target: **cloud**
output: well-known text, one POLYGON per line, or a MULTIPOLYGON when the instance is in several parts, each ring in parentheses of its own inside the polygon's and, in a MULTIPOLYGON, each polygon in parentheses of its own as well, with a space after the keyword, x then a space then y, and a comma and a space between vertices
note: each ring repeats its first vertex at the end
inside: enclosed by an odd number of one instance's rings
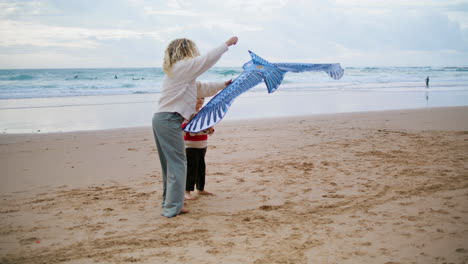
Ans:
POLYGON ((3 0, 0 4, 0 57, 9 59, 0 62, 0 67, 33 65, 19 55, 27 53, 32 59, 42 57, 36 54, 45 54, 56 57, 49 60, 61 65, 60 59, 67 58, 69 68, 78 65, 86 67, 127 66, 159 66, 165 46, 174 38, 187 37, 195 40, 203 54, 232 35, 238 35, 241 41, 224 56, 219 65, 239 66, 248 59, 248 48, 272 60, 283 61, 339 62, 344 61, 350 65, 374 62, 373 66, 419 64, 449 64, 460 63, 459 58, 466 58, 468 51, 468 0, 445 1, 433 0, 415 0, 409 2, 405 0, 382 1, 364 0, 224 0, 185 1, 179 0, 87 0, 73 1, 51 0, 33 0, 13 1, 3 0), (432 56, 435 60, 425 60, 427 56, 432 56))
POLYGON ((113 29, 92 29, 72 27, 54 26, 50 26, 25 22, 16 22, 15 21, 0 21, 0 34, 5 37, 0 41, 0 46, 31 45, 29 46, 50 47, 75 48, 96 48, 101 40, 116 39, 140 39, 143 37, 150 37, 156 40, 160 40, 161 38, 158 32, 144 31, 117 30, 113 29))

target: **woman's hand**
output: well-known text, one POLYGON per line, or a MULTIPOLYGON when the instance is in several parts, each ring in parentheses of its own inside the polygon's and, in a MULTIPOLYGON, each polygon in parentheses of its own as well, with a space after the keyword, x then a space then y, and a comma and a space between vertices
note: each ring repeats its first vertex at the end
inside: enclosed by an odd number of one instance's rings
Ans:
POLYGON ((230 79, 230 80, 225 82, 225 88, 231 84, 232 83, 232 79, 230 79))
POLYGON ((238 39, 235 35, 234 37, 232 37, 228 40, 225 42, 227 46, 235 45, 238 41, 238 39))

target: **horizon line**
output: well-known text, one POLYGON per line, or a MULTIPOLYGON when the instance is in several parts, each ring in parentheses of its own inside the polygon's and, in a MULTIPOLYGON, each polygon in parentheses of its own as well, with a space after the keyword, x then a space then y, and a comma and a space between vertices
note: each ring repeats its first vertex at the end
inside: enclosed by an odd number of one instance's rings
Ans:
MULTIPOLYGON (((46 68, 0 68, 0 70, 63 70, 86 69, 162 69, 162 67, 148 66, 144 66, 140 67, 74 67, 52 68, 54 67, 46 68)), ((341 66, 344 68, 400 68, 468 68, 468 65, 464 66, 452 66, 454 65, 448 66, 407 66, 377 66, 373 65, 367 66, 341 66)), ((242 66, 214 66, 211 68, 242 68, 242 66)))

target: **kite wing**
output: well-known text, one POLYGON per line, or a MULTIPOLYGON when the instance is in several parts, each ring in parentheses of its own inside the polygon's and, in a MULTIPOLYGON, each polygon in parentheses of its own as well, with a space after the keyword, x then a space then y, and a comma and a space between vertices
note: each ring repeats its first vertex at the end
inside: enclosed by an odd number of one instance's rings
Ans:
POLYGON ((183 129, 185 132, 195 133, 211 127, 218 123, 225 115, 234 100, 241 94, 252 88, 258 84, 263 80, 262 72, 249 70, 242 73, 227 87, 220 92, 207 103, 183 129))
POLYGON ((339 63, 333 64, 316 64, 294 63, 270 63, 249 50, 252 60, 243 65, 244 72, 238 77, 227 87, 219 93, 203 107, 197 115, 185 126, 184 131, 194 133, 204 130, 217 124, 224 116, 235 99, 241 94, 252 88, 264 80, 269 93, 273 92, 278 88, 282 81, 286 72, 322 71, 326 72, 329 76, 335 79, 339 79, 343 76, 344 72, 339 63))
POLYGON ((336 80, 340 79, 343 75, 344 71, 339 63, 329 64, 314 64, 294 63, 271 63, 283 71, 294 72, 317 71, 322 71, 326 72, 329 76, 336 80))

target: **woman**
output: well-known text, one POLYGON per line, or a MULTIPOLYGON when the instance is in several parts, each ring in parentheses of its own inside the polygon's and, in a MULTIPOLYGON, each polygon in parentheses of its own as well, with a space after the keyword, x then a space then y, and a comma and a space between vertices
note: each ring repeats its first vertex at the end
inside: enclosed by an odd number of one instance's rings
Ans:
POLYGON ((186 161, 184 140, 181 125, 184 119, 188 119, 195 111, 197 97, 209 97, 214 95, 220 90, 224 89, 231 81, 225 82, 201 83, 195 79, 212 67, 228 49, 228 47, 237 43, 238 37, 231 38, 201 57, 194 42, 185 38, 173 40, 166 49, 163 63, 164 77, 158 111, 153 115, 153 131, 160 159, 163 179, 163 198, 162 203, 163 211, 162 216, 173 217, 183 213, 188 213, 187 209, 183 208, 186 179, 186 161))

